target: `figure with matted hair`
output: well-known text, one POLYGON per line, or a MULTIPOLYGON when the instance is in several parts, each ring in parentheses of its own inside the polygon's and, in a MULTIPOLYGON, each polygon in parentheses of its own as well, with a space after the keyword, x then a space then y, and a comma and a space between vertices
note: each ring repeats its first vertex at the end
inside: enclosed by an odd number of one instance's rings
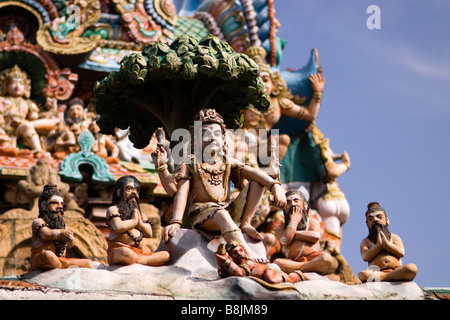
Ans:
POLYGON ((417 266, 412 263, 402 265, 401 259, 404 255, 404 247, 401 238, 397 235, 390 232, 388 228, 389 220, 386 215, 385 209, 381 207, 378 202, 370 202, 366 214, 366 223, 369 230, 369 235, 362 240, 360 247, 361 256, 364 261, 368 262, 369 268, 359 273, 358 277, 362 282, 371 281, 412 281, 415 277, 417 273, 417 266))
POLYGON ((320 224, 310 213, 309 205, 303 193, 297 190, 289 190, 286 194, 287 203, 284 210, 285 214, 285 223, 280 225, 276 230, 276 234, 282 246, 281 252, 284 254, 284 258, 279 258, 275 259, 274 263, 278 264, 283 271, 289 273, 298 270, 305 272, 314 272, 325 275, 335 270, 337 266, 329 253, 321 250, 320 243, 320 224))
POLYGON ((153 266, 158 266, 166 264, 170 260, 170 256, 167 251, 151 252, 144 253, 142 247, 142 241, 144 237, 148 238, 152 238, 152 226, 150 221, 140 209, 139 202, 140 181, 136 177, 128 175, 118 179, 114 187, 111 206, 106 211, 107 224, 111 227, 108 241, 107 258, 109 265, 128 265, 136 263, 153 266))
POLYGON ((167 242, 182 225, 184 212, 190 195, 188 215, 191 226, 210 240, 221 235, 227 241, 236 240, 243 246, 251 258, 255 257, 243 237, 242 231, 251 237, 259 241, 263 239, 250 224, 253 215, 259 205, 262 195, 266 189, 271 191, 274 196, 274 206, 282 208, 285 203, 285 194, 280 182, 272 178, 262 171, 255 169, 228 156, 225 151, 226 145, 226 126, 221 116, 213 109, 203 109, 198 112, 194 118, 194 124, 191 128, 192 151, 186 159, 179 164, 172 179, 164 162, 166 156, 162 147, 156 151, 159 155, 156 165, 160 177, 169 194, 174 194, 173 216, 170 224, 163 229, 162 242, 167 242), (229 206, 229 199, 230 183, 232 179, 235 186, 239 186, 242 179, 249 181, 236 199, 233 207, 229 206))
POLYGON ((74 245, 74 236, 72 232, 66 228, 63 217, 63 210, 64 204, 63 197, 56 185, 45 185, 38 201, 39 209, 39 217, 32 222, 31 270, 44 269, 57 269, 66 268, 73 266, 88 268, 92 268, 92 262, 88 259, 66 258, 66 250, 74 245))

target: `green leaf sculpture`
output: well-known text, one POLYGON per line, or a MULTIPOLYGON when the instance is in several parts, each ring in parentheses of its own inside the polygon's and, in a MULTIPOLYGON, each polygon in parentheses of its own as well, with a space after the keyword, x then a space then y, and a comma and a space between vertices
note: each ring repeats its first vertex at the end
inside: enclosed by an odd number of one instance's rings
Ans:
POLYGON ((120 62, 120 70, 112 72, 101 81, 96 83, 94 89, 94 105, 99 117, 98 124, 103 134, 113 134, 115 128, 130 129, 130 139, 138 149, 147 146, 156 128, 164 127, 169 136, 177 128, 188 128, 195 113, 204 108, 214 108, 221 114, 229 128, 238 128, 242 122, 240 110, 248 108, 250 104, 261 111, 266 111, 271 103, 260 76, 257 64, 245 54, 237 53, 229 45, 212 35, 207 35, 199 41, 190 36, 181 36, 170 43, 154 42, 145 46, 141 53, 134 53, 127 56, 120 62))

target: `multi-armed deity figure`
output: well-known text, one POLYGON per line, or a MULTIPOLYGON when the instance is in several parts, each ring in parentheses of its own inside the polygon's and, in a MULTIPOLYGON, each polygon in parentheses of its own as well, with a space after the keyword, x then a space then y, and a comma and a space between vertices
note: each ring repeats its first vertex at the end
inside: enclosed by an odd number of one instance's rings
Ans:
POLYGON ((153 266, 158 266, 166 264, 170 260, 170 256, 167 251, 151 252, 143 252, 142 245, 143 237, 152 238, 152 227, 151 223, 140 209, 139 200, 140 182, 135 176, 125 176, 118 179, 114 187, 113 193, 112 204, 107 210, 106 215, 108 223, 111 228, 108 241, 107 257, 109 265, 128 265, 136 263, 153 266))
POLYGON ((308 280, 308 279, 299 269, 288 274, 282 271, 279 266, 273 263, 262 263, 249 259, 245 250, 241 244, 236 241, 232 240, 225 245, 222 244, 218 249, 215 256, 218 267, 219 265, 218 272, 221 277, 234 276, 252 276, 263 280, 269 283, 274 284, 285 282, 289 282, 294 283, 299 281, 308 280))
POLYGON ((40 141, 39 134, 48 134, 54 129, 59 120, 56 118, 39 118, 39 107, 30 99, 31 86, 31 82, 27 74, 16 65, 13 68, 2 71, 0 78, 0 108, 5 117, 6 127, 6 131, 9 135, 18 137, 26 142, 34 154, 41 156, 44 152, 40 141))
MULTIPOLYGON (((293 101, 286 83, 280 76, 278 72, 272 72, 270 66, 266 61, 266 52, 264 48, 260 47, 250 47, 245 53, 254 60, 258 65, 260 69, 260 76, 264 83, 267 94, 270 96, 271 104, 268 110, 263 112, 259 111, 252 106, 241 112, 244 116, 243 130, 253 129, 257 134, 259 129, 271 130, 280 119, 282 115, 307 121, 313 121, 318 115, 320 109, 323 91, 325 82, 321 73, 313 74, 309 77, 313 91, 313 97, 307 106, 298 105, 293 101)), ((286 152, 290 142, 290 137, 285 134, 279 135, 279 160, 281 160, 286 152)), ((256 137, 255 144, 258 140, 258 137, 256 137)), ((252 140, 249 136, 250 144, 252 140)))
POLYGON ((360 272, 358 276, 360 280, 364 282, 369 281, 412 281, 415 277, 417 273, 417 266, 412 263, 402 265, 401 259, 404 255, 404 247, 400 237, 390 232, 388 228, 389 222, 384 209, 376 202, 372 202, 368 204, 368 209, 366 212, 366 223, 369 230, 369 234, 361 243, 360 248, 362 259, 368 263, 369 267, 368 269, 360 272))
POLYGON ((265 189, 270 190, 274 197, 274 205, 282 208, 285 204, 285 196, 284 191, 279 182, 261 171, 244 164, 233 158, 227 156, 224 150, 225 146, 226 126, 220 114, 212 109, 203 109, 198 112, 194 118, 200 125, 201 131, 196 135, 194 131, 196 126, 191 126, 191 135, 194 151, 197 147, 201 154, 192 153, 182 162, 178 166, 172 180, 165 164, 165 151, 160 147, 156 152, 160 154, 156 165, 160 178, 168 193, 174 195, 173 216, 170 224, 163 229, 162 241, 167 242, 183 224, 183 215, 190 195, 188 214, 189 221, 193 228, 209 239, 222 235, 225 241, 236 240, 243 246, 251 258, 255 258, 243 236, 242 231, 251 237, 261 240, 258 233, 250 224, 253 215, 258 206, 265 189), (230 208, 228 203, 230 187, 232 178, 236 186, 242 178, 248 181, 246 186, 240 193, 235 202, 234 208, 230 208))
POLYGON ((64 202, 62 194, 57 190, 57 185, 45 185, 38 202, 39 208, 39 217, 32 222, 31 270, 44 269, 55 269, 66 268, 73 266, 88 268, 92 268, 92 262, 88 259, 66 258, 66 251, 74 245, 74 236, 72 232, 66 228, 63 217, 63 212, 64 202))
POLYGON ((282 246, 282 251, 285 257, 276 259, 274 262, 280 266, 283 271, 289 273, 298 270, 305 272, 315 272, 321 274, 327 274, 334 271, 333 269, 338 267, 333 265, 333 259, 329 253, 321 250, 319 241, 320 239, 320 226, 318 221, 311 216, 308 202, 305 197, 300 191, 295 190, 291 190, 286 193, 287 204, 284 210, 285 216, 285 223, 280 225, 276 231, 277 236, 282 246))

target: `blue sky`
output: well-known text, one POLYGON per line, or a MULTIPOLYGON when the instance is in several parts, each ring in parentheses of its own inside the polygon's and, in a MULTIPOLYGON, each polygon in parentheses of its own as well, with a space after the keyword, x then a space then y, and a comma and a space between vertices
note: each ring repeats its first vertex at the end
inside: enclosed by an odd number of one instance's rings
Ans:
POLYGON ((450 2, 442 0, 371 0, 340 0, 277 0, 274 5, 281 25, 278 35, 287 41, 280 68, 301 69, 308 60, 311 48, 318 48, 326 84, 321 112, 316 122, 319 128, 329 138, 332 149, 337 153, 348 150, 351 160, 351 169, 337 180, 351 205, 350 218, 343 228, 342 253, 356 274, 368 266, 360 257, 359 244, 367 234, 364 215, 368 202, 377 201, 385 208, 390 219, 390 230, 402 238, 406 251, 403 263, 415 263, 419 270, 415 282, 422 287, 450 287, 449 265, 450 261, 450 206, 445 202, 450 196, 450 22, 450 2), (370 5, 380 6, 381 29, 368 30, 366 22, 371 15, 365 12, 370 5))

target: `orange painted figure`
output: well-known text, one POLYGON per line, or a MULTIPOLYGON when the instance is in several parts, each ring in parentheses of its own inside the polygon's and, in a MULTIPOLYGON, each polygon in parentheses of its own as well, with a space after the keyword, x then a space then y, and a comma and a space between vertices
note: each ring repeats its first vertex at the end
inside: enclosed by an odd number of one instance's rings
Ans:
POLYGON ((369 268, 360 272, 358 276, 360 280, 364 282, 369 281, 412 281, 415 277, 417 273, 417 266, 412 263, 403 265, 401 259, 404 255, 404 247, 400 237, 390 232, 388 228, 389 222, 384 209, 376 202, 370 202, 366 214, 366 223, 369 230, 369 234, 361 243, 360 247, 361 255, 364 261, 368 262, 369 268))
POLYGON ((107 256, 109 265, 129 265, 135 263, 154 266, 158 266, 166 264, 170 260, 170 256, 167 251, 151 252, 144 253, 142 247, 142 241, 144 237, 148 238, 152 237, 152 227, 150 222, 140 209, 139 202, 140 181, 133 176, 125 176, 117 179, 113 192, 113 197, 111 206, 107 209, 106 218, 111 229, 110 232, 108 242, 107 256))
POLYGON ((33 221, 32 226, 31 270, 44 269, 63 269, 72 266, 87 268, 92 268, 92 262, 88 259, 66 258, 66 250, 74 245, 74 236, 72 232, 66 228, 63 218, 63 211, 64 203, 62 194, 59 192, 56 185, 45 185, 38 202, 39 206, 39 217, 33 221))

